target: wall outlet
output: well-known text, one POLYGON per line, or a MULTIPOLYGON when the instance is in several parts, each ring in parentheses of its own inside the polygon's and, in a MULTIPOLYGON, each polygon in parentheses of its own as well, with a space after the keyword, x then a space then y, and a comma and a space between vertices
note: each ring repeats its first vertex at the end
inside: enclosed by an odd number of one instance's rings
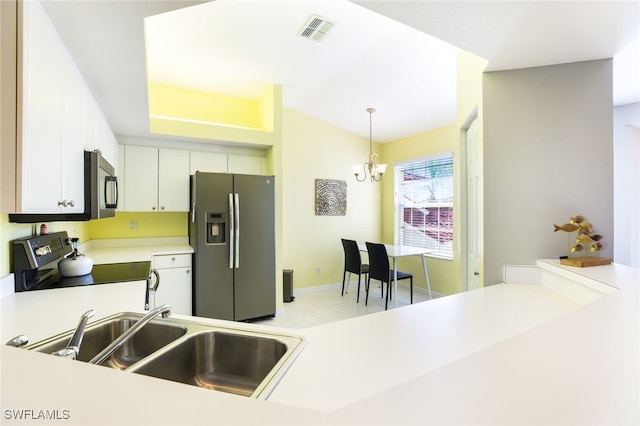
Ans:
POLYGON ((132 231, 136 231, 137 229, 137 221, 135 220, 131 220, 130 223, 130 230, 132 231))
POLYGON ((317 266, 316 270, 316 274, 319 275, 321 274, 321 267, 319 266, 317 266))

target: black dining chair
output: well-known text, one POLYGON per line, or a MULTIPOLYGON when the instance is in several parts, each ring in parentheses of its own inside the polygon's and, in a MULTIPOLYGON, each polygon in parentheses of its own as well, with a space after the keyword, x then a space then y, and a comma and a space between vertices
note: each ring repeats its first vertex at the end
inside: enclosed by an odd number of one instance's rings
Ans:
POLYGON ((359 303, 359 297, 361 278, 364 273, 366 279, 369 272, 369 265, 362 263, 360 252, 357 242, 353 240, 341 239, 344 251, 344 259, 345 257, 342 287, 342 296, 344 296, 345 290, 345 282, 347 282, 347 294, 348 292, 348 286, 347 273, 349 273, 349 281, 352 273, 358 274, 358 286, 357 303, 359 303))
MULTIPOLYGON (((394 278, 394 271, 390 269, 388 255, 384 244, 366 242, 367 249, 369 257, 369 274, 365 289, 366 290, 365 305, 367 305, 371 278, 380 282, 383 288, 385 282, 387 285, 387 293, 385 303, 385 311, 388 307, 388 302, 390 299, 391 285, 394 278)), ((410 279, 411 295, 413 292, 413 276, 409 273, 397 271, 397 280, 410 279)))

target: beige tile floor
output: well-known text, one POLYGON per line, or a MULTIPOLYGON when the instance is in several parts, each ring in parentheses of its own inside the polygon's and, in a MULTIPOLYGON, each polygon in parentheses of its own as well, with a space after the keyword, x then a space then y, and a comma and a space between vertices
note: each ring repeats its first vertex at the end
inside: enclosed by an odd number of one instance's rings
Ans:
MULTIPOLYGON (((284 304, 283 308, 279 309, 274 318, 257 321, 255 323, 286 328, 298 329, 312 327, 359 316, 384 311, 384 298, 381 297, 380 286, 378 282, 372 281, 368 303, 365 307, 365 301, 364 282, 361 286, 360 295, 360 302, 356 304, 357 288, 357 281, 352 281, 347 292, 341 297, 341 285, 337 286, 324 287, 320 289, 303 289, 298 291, 294 290, 295 301, 284 304)), ((398 307, 410 305, 410 296, 408 283, 400 282, 398 288, 398 307)), ((430 300, 426 291, 414 288, 414 295, 413 304, 430 300)), ((393 309, 396 301, 389 301, 389 309, 393 309)))

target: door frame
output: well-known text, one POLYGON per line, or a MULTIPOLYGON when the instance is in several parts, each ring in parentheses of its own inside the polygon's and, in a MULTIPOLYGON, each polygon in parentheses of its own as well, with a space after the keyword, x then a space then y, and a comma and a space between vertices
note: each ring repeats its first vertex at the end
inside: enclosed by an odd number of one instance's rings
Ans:
MULTIPOLYGON (((460 210, 461 214, 460 227, 460 245, 461 261, 460 292, 469 291, 468 274, 468 247, 469 243, 468 238, 468 232, 469 228, 468 221, 468 190, 467 179, 468 175, 467 166, 467 133, 473 122, 478 120, 478 108, 476 105, 460 128, 460 210)), ((481 234, 479 231, 481 223, 476 224, 479 236, 481 234)), ((481 275, 480 274, 478 286, 482 287, 481 275)), ((476 122, 476 129, 478 125, 476 122)))

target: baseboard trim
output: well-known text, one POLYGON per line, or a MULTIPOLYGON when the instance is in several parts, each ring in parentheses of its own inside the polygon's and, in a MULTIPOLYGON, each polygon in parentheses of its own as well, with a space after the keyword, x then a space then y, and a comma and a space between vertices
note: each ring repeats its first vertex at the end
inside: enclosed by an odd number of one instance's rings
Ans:
MULTIPOLYGON (((301 288, 293 288, 294 293, 301 294, 310 293, 329 290, 334 288, 340 291, 342 286, 341 282, 338 283, 328 284, 318 286, 301 288)), ((414 292, 423 294, 428 296, 428 290, 418 287, 414 287, 414 292)), ((434 299, 446 296, 436 292, 432 290, 431 292, 433 300, 434 299)), ((404 283, 399 281, 398 285, 408 290, 410 288, 409 284, 404 283)), ((357 289, 357 281, 351 281, 349 287, 357 289)))

